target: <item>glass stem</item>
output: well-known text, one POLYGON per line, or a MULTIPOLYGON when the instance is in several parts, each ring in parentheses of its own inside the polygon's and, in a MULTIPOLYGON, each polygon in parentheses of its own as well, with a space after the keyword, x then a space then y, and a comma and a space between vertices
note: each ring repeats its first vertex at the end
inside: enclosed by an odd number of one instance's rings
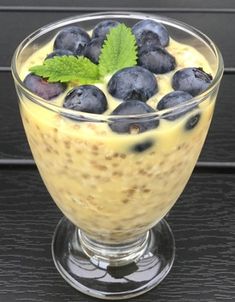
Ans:
POLYGON ((144 253, 148 245, 150 236, 149 231, 139 238, 138 239, 127 244, 110 245, 101 243, 93 240, 82 231, 77 229, 77 240, 79 240, 82 248, 85 254, 89 257, 91 262, 96 265, 100 267, 113 266, 119 266, 126 265, 134 261, 137 261, 144 253))

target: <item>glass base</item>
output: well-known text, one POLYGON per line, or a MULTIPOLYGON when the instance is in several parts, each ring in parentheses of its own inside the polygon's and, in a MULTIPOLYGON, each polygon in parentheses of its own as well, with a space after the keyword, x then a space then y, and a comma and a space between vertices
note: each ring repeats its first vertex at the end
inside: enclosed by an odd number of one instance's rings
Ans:
POLYGON ((111 299, 116 300, 130 298, 141 294, 150 290, 161 282, 166 276, 170 270, 174 261, 175 249, 174 238, 170 228, 165 220, 161 221, 141 238, 134 242, 124 246, 109 246, 98 243, 91 240, 68 220, 63 217, 57 226, 54 234, 52 244, 52 253, 54 262, 57 269, 62 276, 69 284, 82 293, 101 299, 111 299))

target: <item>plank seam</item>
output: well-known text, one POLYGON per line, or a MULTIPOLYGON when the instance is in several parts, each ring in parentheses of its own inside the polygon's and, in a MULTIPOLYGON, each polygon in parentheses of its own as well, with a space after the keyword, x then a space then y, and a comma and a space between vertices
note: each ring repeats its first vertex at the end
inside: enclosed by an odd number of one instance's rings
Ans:
MULTIPOLYGON (((235 162, 218 162, 210 161, 206 162, 202 161, 198 161, 196 165, 197 168, 224 168, 235 169, 235 162)), ((0 159, 0 166, 16 165, 17 166, 36 166, 35 161, 32 159, 0 159)))
POLYGON ((5 12, 37 12, 44 11, 51 12, 82 12, 87 11, 85 12, 104 11, 135 11, 153 12, 155 11, 160 12, 193 13, 227 13, 231 14, 235 13, 235 8, 173 8, 141 7, 114 7, 110 6, 98 7, 79 7, 69 6, 71 7, 63 6, 0 6, 0 11, 5 12))

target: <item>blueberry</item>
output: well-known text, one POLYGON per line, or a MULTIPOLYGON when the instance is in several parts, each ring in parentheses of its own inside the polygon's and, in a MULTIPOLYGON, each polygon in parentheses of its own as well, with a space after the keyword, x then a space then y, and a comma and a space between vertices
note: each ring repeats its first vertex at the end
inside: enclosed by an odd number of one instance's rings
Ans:
MULTIPOLYGON (((136 134, 144 132, 148 130, 156 128, 159 124, 159 120, 155 117, 147 117, 143 118, 143 117, 136 118, 124 117, 120 117, 116 119, 113 118, 111 123, 109 125, 111 129, 115 132, 120 133, 125 133, 136 134)), ((147 104, 137 100, 132 100, 123 102, 117 107, 115 109, 110 115, 138 115, 155 112, 153 108, 148 105, 147 104)))
POLYGON ((65 98, 63 105, 65 108, 84 112, 100 114, 107 110, 107 101, 105 96, 103 92, 97 87, 93 85, 81 85, 83 86, 76 87, 70 91, 68 93, 65 98))
POLYGON ((96 38, 92 40, 87 44, 87 45, 84 52, 84 56, 85 56, 90 59, 93 63, 98 64, 99 60, 99 58, 101 51, 103 43, 104 42, 103 39, 96 38))
POLYGON ((169 34, 167 30, 163 24, 162 26, 162 24, 152 20, 142 20, 137 23, 132 27, 132 31, 135 36, 136 36, 137 44, 139 44, 141 40, 141 35, 143 32, 144 31, 151 31, 158 35, 161 45, 162 46, 164 47, 168 45, 169 43, 169 34))
POLYGON ((44 79, 36 75, 32 74, 28 74, 24 80, 24 83, 27 88, 34 93, 44 99, 49 100, 56 97, 60 94, 66 89, 66 85, 59 83, 49 83, 44 79))
POLYGON ((187 121, 185 125, 185 130, 189 131, 193 129, 198 123, 201 117, 201 114, 199 113, 195 113, 197 114, 192 115, 187 121))
POLYGON ((131 147, 131 151, 138 153, 144 152, 145 151, 150 148, 154 145, 154 141, 152 139, 148 139, 144 141, 144 142, 136 144, 135 145, 131 147))
POLYGON ((76 26, 70 26, 72 27, 67 27, 60 31, 55 40, 54 45, 54 49, 58 49, 69 50, 75 54, 78 55, 83 55, 84 50, 85 46, 89 43, 90 39, 90 38, 86 31, 76 26))
POLYGON ((147 50, 146 51, 150 50, 154 47, 161 46, 161 43, 158 35, 155 33, 151 31, 144 30, 140 35, 139 40, 138 38, 137 44, 140 50, 143 51, 147 50))
POLYGON ((136 99, 142 101, 146 101, 155 94, 158 90, 157 80, 151 72, 146 69, 142 67, 128 67, 121 70, 115 73, 112 77, 108 83, 108 90, 111 95, 116 98, 124 100, 136 99))
POLYGON ((119 25, 120 23, 118 21, 110 20, 105 20, 100 22, 95 26, 95 27, 92 33, 92 39, 96 38, 105 39, 107 34, 109 33, 110 29, 115 27, 119 25))
POLYGON ((176 62, 174 57, 162 47, 152 47, 151 51, 145 50, 143 51, 142 52, 140 48, 139 55, 138 64, 156 74, 163 74, 168 72, 174 70, 176 66, 176 62))
MULTIPOLYGON (((174 91, 167 94, 161 99, 157 105, 157 109, 160 110, 171 108, 186 102, 191 99, 192 99, 192 97, 189 93, 182 91, 174 91)), ((163 117, 166 119, 169 120, 174 120, 182 116, 196 107, 195 103, 194 105, 187 105, 182 108, 177 109, 173 109, 170 113, 163 117)))
POLYGON ((56 56, 67 56, 74 55, 73 52, 72 52, 69 50, 59 49, 54 50, 52 53, 51 53, 47 55, 47 58, 46 56, 45 60, 53 58, 56 56))
POLYGON ((207 88, 210 84, 212 80, 212 76, 203 71, 203 69, 201 68, 191 67, 193 68, 184 68, 180 70, 177 71, 174 75, 172 79, 172 87, 176 90, 180 90, 185 91, 189 93, 193 96, 195 96, 207 89, 207 88))

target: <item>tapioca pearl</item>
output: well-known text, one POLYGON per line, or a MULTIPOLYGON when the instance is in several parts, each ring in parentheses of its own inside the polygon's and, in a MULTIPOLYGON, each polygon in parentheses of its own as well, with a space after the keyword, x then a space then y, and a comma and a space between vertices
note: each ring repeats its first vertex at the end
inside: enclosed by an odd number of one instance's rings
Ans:
POLYGON ((113 158, 115 158, 119 157, 119 153, 114 153, 113 156, 113 158))
POLYGON ((118 167, 119 165, 119 163, 113 162, 112 165, 114 168, 118 167))
POLYGON ((197 113, 196 113, 188 118, 184 127, 185 130, 188 131, 189 131, 195 128, 199 122, 201 117, 201 113, 199 112, 197 113))
POLYGON ((127 189, 122 192, 127 195, 129 197, 133 196, 134 195, 136 190, 132 188, 128 189, 127 189))
POLYGON ((44 140, 44 134, 41 132, 39 132, 39 135, 42 141, 44 140))
POLYGON ((90 177, 91 176, 87 173, 82 173, 82 175, 81 176, 85 179, 89 179, 90 177))
POLYGON ((93 166, 98 170, 103 171, 105 171, 109 169, 104 165, 97 164, 93 166))
POLYGON ((27 124, 31 124, 30 123, 27 117, 23 115, 23 119, 27 124))
POLYGON ((121 177, 123 176, 123 173, 119 171, 115 171, 111 174, 114 176, 121 177))
POLYGON ((98 151, 99 149, 100 148, 96 145, 91 145, 91 149, 95 151, 98 151))
POLYGON ((64 143, 64 145, 66 149, 70 149, 71 147, 71 142, 67 140, 65 140, 64 143))
POLYGON ((147 175, 147 173, 144 169, 140 169, 139 171, 138 169, 138 173, 141 175, 147 175))
POLYGON ((87 198, 87 199, 89 202, 93 202, 95 199, 96 198, 92 195, 88 195, 87 198))
POLYGON ((70 164, 73 164, 74 162, 72 158, 68 158, 67 162, 70 164))

